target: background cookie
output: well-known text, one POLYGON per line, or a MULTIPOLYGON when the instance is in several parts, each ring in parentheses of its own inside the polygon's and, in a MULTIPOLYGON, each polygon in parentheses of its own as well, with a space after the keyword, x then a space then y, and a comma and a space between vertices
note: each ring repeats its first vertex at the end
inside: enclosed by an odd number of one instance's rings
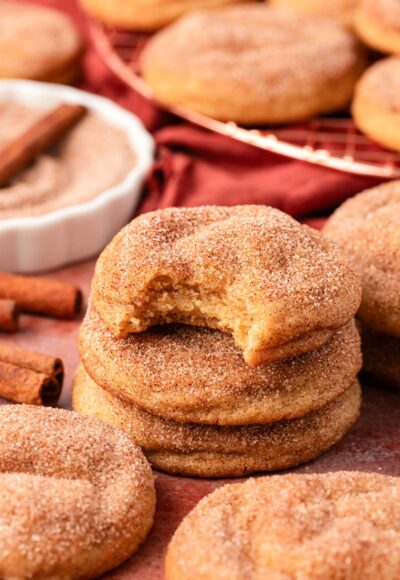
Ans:
POLYGON ((353 23, 355 9, 360 0, 331 0, 327 1, 315 0, 269 0, 270 5, 277 7, 297 11, 306 14, 334 19, 347 26, 351 26, 353 23))
POLYGON ((242 3, 250 0, 146 0, 80 0, 82 7, 91 15, 107 23, 124 28, 147 31, 152 31, 160 28, 175 20, 187 12, 206 9, 211 10, 226 5, 242 3))
POLYGON ((376 142, 387 148, 400 151, 400 57, 391 57, 377 62, 366 71, 357 85, 352 106, 352 110, 354 121, 358 128, 376 142))
POLYGON ((354 267, 360 272, 362 280, 362 302, 357 316, 369 327, 379 332, 400 337, 400 294, 399 290, 400 276, 400 181, 393 181, 363 192, 348 200, 336 210, 327 223, 324 232, 343 248, 353 260, 354 267))
POLYGON ((166 579, 171 580, 241 580, 245 578, 300 578, 304 580, 346 579, 359 580, 397 580, 400 570, 400 478, 368 473, 338 472, 318 475, 288 475, 251 479, 244 483, 228 485, 219 489, 201 501, 181 523, 169 546, 166 561, 166 579))
POLYGON ((396 0, 360 0, 359 5, 355 17, 355 28, 357 33, 364 42, 375 50, 391 54, 400 54, 400 3, 396 0))
POLYGON ((364 325, 360 323, 362 341, 364 368, 368 373, 384 383, 394 388, 400 388, 400 340, 399 338, 375 332, 364 325))
POLYGON ((218 10, 214 13, 198 13, 186 16, 153 37, 144 50, 142 60, 142 73, 158 101, 169 106, 181 106, 223 121, 233 121, 243 125, 278 124, 299 121, 324 113, 340 109, 347 105, 353 93, 355 83, 365 67, 363 51, 354 36, 335 22, 273 9, 263 4, 254 4, 218 10))
POLYGON ((96 311, 92 307, 87 314, 80 331, 79 348, 82 362, 93 380, 113 394, 150 412, 176 421, 226 425, 265 423, 298 417, 323 406, 350 387, 361 367, 361 355, 359 337, 353 322, 335 332, 332 339, 318 350, 278 363, 252 368, 244 362, 242 354, 228 334, 213 330, 180 325, 166 325, 131 335, 124 339, 117 339, 108 330, 96 311))
POLYGON ((20 78, 53 82, 63 82, 68 83, 74 81, 79 73, 80 67, 80 59, 83 48, 82 42, 77 30, 71 21, 63 13, 47 8, 1 0, 0 5, 0 78, 20 78))
POLYGON ((73 406, 76 411, 96 417, 125 431, 143 450, 153 466, 166 472, 205 477, 224 477, 239 476, 254 472, 289 468, 317 457, 341 439, 358 417, 360 405, 360 390, 358 382, 328 405, 303 417, 266 426, 220 427, 171 422, 146 412, 135 406, 124 403, 106 392, 92 381, 81 366, 74 380, 73 406))

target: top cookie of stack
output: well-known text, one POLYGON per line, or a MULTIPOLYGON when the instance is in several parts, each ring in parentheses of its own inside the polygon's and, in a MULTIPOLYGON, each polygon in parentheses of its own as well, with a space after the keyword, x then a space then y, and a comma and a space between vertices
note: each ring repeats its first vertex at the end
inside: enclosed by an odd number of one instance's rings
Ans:
POLYGON ((262 206, 241 206, 162 210, 137 217, 115 237, 99 258, 93 282, 91 306, 80 333, 80 351, 84 368, 77 373, 74 390, 74 409, 97 416, 127 431, 135 442, 141 445, 153 465, 164 470, 194 475, 225 476, 289 467, 317 456, 341 438, 358 416, 360 395, 356 379, 361 364, 359 339, 352 320, 360 302, 361 286, 347 259, 332 242, 277 210, 262 206))
POLYGON ((132 332, 141 332, 153 325, 172 322, 215 328, 232 334, 238 347, 243 350, 246 362, 253 366, 276 361, 317 348, 333 336, 333 331, 349 322, 357 310, 360 299, 359 280, 352 271, 346 259, 331 242, 322 238, 320 234, 274 209, 261 206, 240 206, 236 207, 204 207, 189 209, 172 208, 143 215, 133 221, 116 236, 99 258, 93 283, 93 303, 110 331, 120 338, 132 332))

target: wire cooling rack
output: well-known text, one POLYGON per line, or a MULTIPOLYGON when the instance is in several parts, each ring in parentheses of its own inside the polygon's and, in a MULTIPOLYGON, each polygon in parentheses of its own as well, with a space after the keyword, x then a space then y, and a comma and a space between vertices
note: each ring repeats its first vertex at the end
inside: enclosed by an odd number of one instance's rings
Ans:
MULTIPOLYGON (((232 122, 221 122, 181 107, 168 108, 172 113, 200 126, 262 149, 292 158, 350 173, 390 179, 400 176, 400 154, 383 149, 358 131, 350 118, 327 117, 315 119, 305 124, 286 126, 282 128, 252 129, 241 127, 232 122)), ((90 24, 91 34, 98 51, 111 69, 130 87, 150 100, 154 100, 151 90, 141 77, 139 65, 140 55, 149 37, 145 34, 118 30, 93 21, 90 24)))

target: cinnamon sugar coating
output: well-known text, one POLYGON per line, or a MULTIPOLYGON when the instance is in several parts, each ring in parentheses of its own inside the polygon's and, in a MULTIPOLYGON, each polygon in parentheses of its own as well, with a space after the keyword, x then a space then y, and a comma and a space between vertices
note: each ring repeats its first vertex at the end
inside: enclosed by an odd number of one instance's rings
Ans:
POLYGON ((231 333, 236 343, 244 352, 245 361, 252 366, 273 362, 316 349, 332 337, 333 331, 349 322, 358 308, 360 297, 359 279, 340 250, 318 232, 300 224, 282 212, 265 206, 222 207, 210 206, 195 208, 173 208, 142 215, 135 219, 118 234, 102 253, 97 263, 92 288, 93 304, 112 333, 119 337, 143 331, 153 325, 176 322, 219 329, 231 333))
POLYGON ((324 407, 300 418, 264 426, 260 425, 229 427, 176 423, 148 413, 135 406, 125 403, 99 387, 87 374, 81 365, 74 380, 73 407, 78 412, 96 417, 126 432, 132 440, 140 446, 154 467, 168 472, 203 477, 224 477, 241 476, 252 472, 285 469, 313 459, 318 456, 340 440, 358 418, 360 406, 360 389, 357 381, 344 393, 324 407))
POLYGON ((389 149, 400 151, 400 57, 390 57, 377 62, 366 71, 357 85, 352 106, 353 118, 358 128, 379 144, 389 149))
POLYGON ((242 354, 228 334, 214 330, 178 325, 165 325, 134 334, 124 339, 117 339, 109 332, 96 311, 92 307, 88 312, 80 331, 79 346, 82 361, 93 380, 111 393, 152 413, 180 422, 191 422, 208 424, 235 425, 257 423, 262 424, 298 417, 323 406, 346 390, 353 382, 361 366, 361 353, 358 333, 353 322, 335 332, 332 338, 319 349, 291 359, 254 368, 244 363, 242 354))
POLYGON ((107 23, 126 29, 138 30, 147 32, 156 30, 165 26, 188 12, 200 10, 214 10, 223 6, 247 2, 250 0, 128 0, 80 0, 80 3, 87 12, 96 18, 107 23))
POLYGON ((360 328, 362 339, 362 343, 364 366, 364 370, 375 378, 393 388, 400 389, 400 339, 398 338, 376 332, 361 323, 360 328))
POLYGON ((145 538, 153 520, 155 505, 155 496, 152 472, 140 449, 133 444, 126 435, 97 420, 64 410, 10 405, 0 407, 1 438, 0 443, 0 574, 2 578, 46 580, 96 577, 119 564, 131 555, 145 538))
POLYGON ((323 113, 340 109, 347 105, 352 96, 355 83, 366 66, 364 51, 352 33, 334 21, 306 16, 253 3, 248 5, 228 7, 214 12, 200 12, 186 16, 155 35, 148 43, 143 53, 141 67, 144 78, 159 101, 169 106, 181 106, 223 121, 232 121, 245 125, 278 124, 303 120, 323 113))
POLYGON ((8 0, 0 0, 0 78, 17 78, 30 79, 51 82, 64 82, 69 83, 75 81, 79 73, 81 56, 83 51, 83 43, 77 29, 67 16, 59 11, 26 3, 19 3, 8 0))
POLYGON ((400 54, 400 3, 396 0, 360 0, 359 4, 355 17, 355 24, 356 32, 364 42, 372 48, 381 52, 392 54, 400 54))
POLYGON ((301 580, 398 580, 400 573, 400 478, 370 473, 352 472, 333 473, 308 475, 294 474, 251 479, 243 483, 226 485, 200 501, 180 525, 169 546, 166 561, 166 580, 265 580, 301 580))
POLYGON ((355 9, 359 2, 359 0, 328 0, 330 2, 318 0, 269 0, 269 4, 276 7, 288 9, 305 14, 329 18, 336 20, 346 26, 352 26, 353 22, 355 9))
POLYGON ((363 292, 362 301, 358 315, 364 324, 379 332, 400 337, 400 181, 394 181, 365 191, 348 200, 335 212, 326 225, 324 233, 340 245, 346 251, 361 275, 363 292))

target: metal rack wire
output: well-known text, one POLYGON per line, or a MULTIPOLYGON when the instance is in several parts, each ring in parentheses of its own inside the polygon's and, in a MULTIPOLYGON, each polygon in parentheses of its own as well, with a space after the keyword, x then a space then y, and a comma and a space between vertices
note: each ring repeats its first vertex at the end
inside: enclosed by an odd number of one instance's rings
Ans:
MULTIPOLYGON (((184 119, 215 132, 272 152, 292 158, 350 173, 373 176, 387 179, 400 177, 400 154, 383 149, 358 131, 350 118, 329 117, 325 118, 317 118, 307 123, 279 128, 248 129, 231 122, 221 122, 181 107, 175 107, 167 110, 184 119)), ((154 100, 151 90, 141 77, 139 66, 140 54, 149 38, 146 34, 123 31, 92 21, 90 25, 92 37, 99 52, 110 68, 130 87, 148 99, 154 100)))

